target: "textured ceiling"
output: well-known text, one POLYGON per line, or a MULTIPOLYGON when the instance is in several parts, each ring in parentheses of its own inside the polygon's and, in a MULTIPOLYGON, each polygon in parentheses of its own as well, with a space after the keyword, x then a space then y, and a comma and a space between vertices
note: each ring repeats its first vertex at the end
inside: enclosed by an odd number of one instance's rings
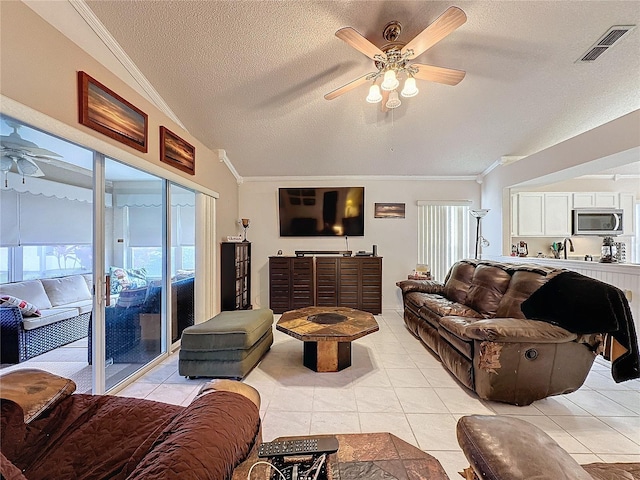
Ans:
POLYGON ((190 132, 211 148, 223 148, 241 176, 410 175, 478 175, 503 155, 529 155, 640 108, 640 29, 635 29, 592 64, 575 63, 611 25, 640 24, 640 1, 480 1, 455 3, 466 12, 469 21, 418 58, 417 62, 465 70, 466 78, 456 87, 418 81, 419 96, 403 100, 403 105, 387 114, 363 100, 368 91, 365 85, 327 102, 322 95, 374 69, 372 61, 334 36, 336 29, 351 25, 377 46, 384 44, 380 31, 389 20, 399 20, 404 28, 399 40, 408 42, 450 6, 449 2, 423 1, 392 2, 362 1, 98 1, 86 2, 190 132))

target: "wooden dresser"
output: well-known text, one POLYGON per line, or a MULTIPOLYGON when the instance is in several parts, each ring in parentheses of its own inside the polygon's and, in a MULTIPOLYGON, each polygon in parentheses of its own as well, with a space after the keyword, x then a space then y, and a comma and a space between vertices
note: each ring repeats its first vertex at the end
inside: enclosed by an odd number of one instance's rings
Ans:
POLYGON ((269 258, 270 308, 277 313, 310 306, 348 307, 376 314, 381 314, 382 296, 382 257, 365 257, 321 256, 315 257, 273 256, 269 258))

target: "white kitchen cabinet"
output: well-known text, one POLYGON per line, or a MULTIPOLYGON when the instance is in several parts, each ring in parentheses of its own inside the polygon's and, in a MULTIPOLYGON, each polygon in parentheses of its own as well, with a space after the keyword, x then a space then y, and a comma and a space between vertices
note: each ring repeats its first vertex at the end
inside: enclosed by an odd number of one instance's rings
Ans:
POLYGON ((635 207, 635 195, 632 193, 619 193, 619 206, 623 211, 623 235, 627 235, 631 236, 634 235, 635 229, 635 221, 634 223, 635 213, 634 211, 635 207))
POLYGON ((511 222, 512 236, 544 236, 563 237, 571 234, 571 211, 573 199, 571 193, 545 192, 524 192, 512 195, 511 202, 512 215, 511 222))
POLYGON ((567 236, 571 235, 571 209, 572 201, 571 194, 567 193, 545 193, 544 198, 544 235, 549 236, 567 236))
POLYGON ((518 194, 517 205, 517 226, 518 236, 541 236, 545 235, 544 230, 544 206, 545 194, 538 192, 524 192, 518 194))
POLYGON ((573 194, 573 208, 618 208, 619 205, 618 192, 577 192, 573 194))
POLYGON ((578 193, 573 193, 573 208, 594 208, 596 203, 595 192, 580 192, 578 193))
POLYGON ((595 192, 595 208, 618 208, 619 204, 619 194, 616 192, 595 192))

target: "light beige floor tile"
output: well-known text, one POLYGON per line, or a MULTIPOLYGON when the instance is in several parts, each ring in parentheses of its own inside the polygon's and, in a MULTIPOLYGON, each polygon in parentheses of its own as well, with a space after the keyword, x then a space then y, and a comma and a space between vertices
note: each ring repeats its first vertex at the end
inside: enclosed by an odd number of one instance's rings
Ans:
POLYGON ((343 412, 320 412, 312 411, 310 434, 313 435, 318 434, 357 433, 361 432, 358 414, 356 411, 347 413, 343 412))
POLYGON ((456 419, 450 414, 407 414, 406 417, 418 442, 419 448, 426 451, 449 450, 455 450, 459 449, 456 436, 456 419))
POLYGON ((449 410, 436 393, 434 389, 430 388, 395 388, 396 395, 405 413, 449 413, 449 410))
POLYGON ((601 462, 601 460, 599 456, 591 453, 585 454, 575 453, 571 453, 573 454, 570 454, 574 460, 581 465, 592 463, 601 462))
POLYGON ((464 388, 445 368, 443 365, 439 364, 433 368, 428 368, 420 367, 423 374, 432 387, 439 387, 464 388))
POLYGON ((567 395, 569 399, 580 407, 587 411, 592 415, 603 416, 627 416, 632 417, 637 415, 634 412, 596 391, 584 391, 580 390, 567 395))
POLYGON ((405 416, 400 413, 378 413, 374 415, 359 413, 361 429, 362 433, 389 432, 414 446, 419 446, 411 428, 405 416))
POLYGON ((161 383, 165 382, 168 378, 177 373, 177 367, 170 365, 159 365, 136 381, 144 383, 161 383))
POLYGON ((598 392, 610 399, 623 406, 627 408, 640 416, 640 391, 634 391, 630 390, 626 391, 618 391, 604 390, 598 392))
POLYGON ((160 384, 147 383, 138 382, 134 382, 126 387, 115 395, 122 397, 145 398, 155 390, 160 384))
POLYGON ((313 394, 313 399, 312 412, 344 412, 346 411, 357 412, 357 407, 355 393, 354 389, 345 388, 339 389, 323 387, 316 387, 313 394))
POLYGON ((272 392, 268 410, 269 412, 273 410, 295 412, 308 412, 312 411, 314 387, 281 387, 276 389, 272 392))
POLYGON ((640 417, 608 417, 600 416, 598 418, 608 425, 632 440, 640 446, 640 417))
POLYGON ((393 354, 384 353, 380 354, 377 354, 377 358, 380 362, 382 367, 387 369, 408 368, 406 367, 415 368, 415 364, 408 354, 393 354))
POLYGON ((440 463, 451 480, 458 479, 463 480, 459 473, 469 466, 469 463, 461 450, 453 451, 437 451, 433 450, 425 452, 436 458, 440 463))
POLYGON ((152 400, 178 405, 183 404, 189 397, 200 388, 197 386, 193 386, 173 384, 161 384, 149 394, 146 398, 152 400))
POLYGON ((493 410, 480 400, 475 393, 468 389, 462 387, 452 388, 446 388, 438 387, 433 389, 451 413, 469 415, 473 414, 488 415, 494 415, 493 410))
POLYGON ((560 415, 572 415, 585 416, 590 414, 587 411, 581 408, 570 400, 564 395, 560 395, 556 396, 550 397, 544 399, 538 400, 534 403, 535 407, 544 414, 549 416, 560 415))
POLYGON ((212 378, 203 377, 199 377, 191 379, 187 377, 180 375, 177 371, 167 378, 163 383, 179 384, 192 385, 202 385, 212 380, 212 378))
POLYGON ((391 382, 385 370, 378 369, 371 371, 357 369, 353 369, 353 385, 360 387, 370 386, 377 387, 391 387, 391 382))
POLYGON ((627 382, 615 383, 610 373, 592 370, 588 375, 585 381, 585 385, 594 390, 620 390, 624 391, 632 388, 627 382))
POLYGON ((521 416, 525 415, 529 416, 534 415, 545 415, 533 404, 525 406, 521 406, 513 405, 501 402, 486 401, 486 406, 494 410, 496 414, 501 415, 512 415, 521 416))
POLYGON ((287 436, 310 435, 311 418, 312 412, 300 412, 276 411, 268 410, 264 416, 263 429, 263 441, 271 441, 280 436, 287 436))
POLYGON ((593 417, 577 417, 557 416, 552 419, 592 452, 596 454, 640 454, 640 446, 622 434, 607 425, 602 421, 593 417))
POLYGON ((364 387, 356 386, 354 388, 358 412, 363 413, 375 413, 382 412, 386 413, 393 412, 402 412, 402 408, 393 389, 377 387, 364 387))
POLYGON ((392 385, 394 388, 399 387, 429 387, 430 385, 420 370, 415 368, 408 369, 402 368, 398 369, 387 368, 386 370, 392 385))
POLYGON ((599 454, 600 459, 604 462, 611 463, 640 463, 640 454, 633 455, 611 454, 599 454))

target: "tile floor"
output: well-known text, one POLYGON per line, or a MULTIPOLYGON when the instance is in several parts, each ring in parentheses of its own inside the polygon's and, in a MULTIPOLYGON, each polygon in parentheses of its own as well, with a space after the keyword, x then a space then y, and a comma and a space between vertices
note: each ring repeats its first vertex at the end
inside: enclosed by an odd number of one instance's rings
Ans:
MULTIPOLYGON (((376 317, 381 331, 357 340, 352 347, 352 366, 338 373, 315 373, 302 366, 302 343, 276 330, 274 344, 262 361, 244 380, 261 392, 264 440, 269 440, 282 435, 295 435, 389 431, 438 458, 451 479, 460 478, 457 474, 467 463, 456 442, 455 423, 464 414, 496 414, 517 416, 542 428, 581 463, 600 461, 640 461, 640 380, 616 384, 612 381, 606 361, 599 359, 594 365, 584 386, 577 392, 545 399, 525 407, 482 401, 474 393, 463 387, 447 372, 434 355, 406 330, 400 312, 389 310, 376 317)), ((188 380, 177 374, 177 353, 123 391, 119 395, 145 398, 184 405, 190 402, 205 379, 188 380)))

